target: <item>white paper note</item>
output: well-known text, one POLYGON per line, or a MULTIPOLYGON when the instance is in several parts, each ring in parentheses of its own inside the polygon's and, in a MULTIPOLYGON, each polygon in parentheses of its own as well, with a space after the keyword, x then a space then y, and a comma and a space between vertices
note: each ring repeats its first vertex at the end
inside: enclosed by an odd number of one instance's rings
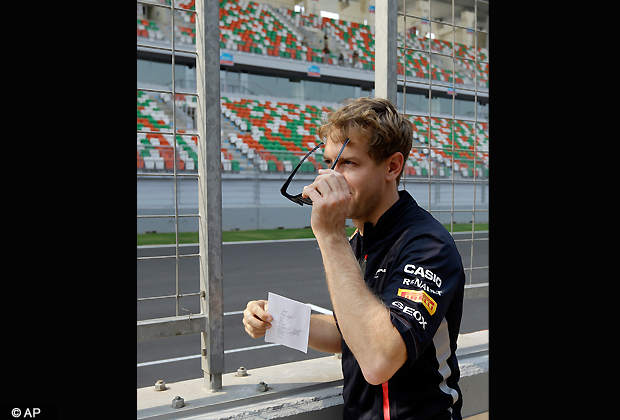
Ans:
POLYGON ((272 343, 277 343, 307 353, 311 308, 307 305, 270 292, 268 294, 268 312, 273 318, 272 327, 266 331, 265 338, 265 342, 272 343))

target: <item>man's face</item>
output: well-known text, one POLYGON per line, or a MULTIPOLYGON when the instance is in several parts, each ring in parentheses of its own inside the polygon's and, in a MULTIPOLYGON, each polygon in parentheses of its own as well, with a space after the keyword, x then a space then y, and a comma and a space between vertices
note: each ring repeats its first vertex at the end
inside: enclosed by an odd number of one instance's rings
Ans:
MULTIPOLYGON (((334 170, 342 174, 347 182, 351 196, 346 218, 365 222, 373 220, 385 188, 385 165, 376 165, 366 151, 367 140, 358 136, 351 135, 350 140, 341 155, 334 170)), ((328 137, 326 143, 323 157, 326 164, 331 165, 342 147, 343 142, 337 143, 328 137)))

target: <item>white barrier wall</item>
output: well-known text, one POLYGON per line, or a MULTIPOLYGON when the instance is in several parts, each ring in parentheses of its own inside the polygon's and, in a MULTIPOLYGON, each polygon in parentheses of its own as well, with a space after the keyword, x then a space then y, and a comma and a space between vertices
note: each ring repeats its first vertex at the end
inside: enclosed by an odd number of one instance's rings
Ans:
MULTIPOLYGON (((309 227, 311 208, 307 206, 302 207, 285 199, 279 192, 284 179, 239 179, 222 179, 223 230, 244 230, 309 227)), ((150 177, 137 179, 137 215, 174 215, 174 188, 172 179, 150 177)), ((443 223, 450 223, 450 211, 452 204, 452 186, 448 183, 436 182, 430 185, 430 209, 433 216, 443 223)), ((454 188, 454 216, 454 223, 467 223, 472 221, 473 197, 473 183, 463 184, 455 183, 454 188)), ((197 179, 178 179, 177 189, 179 214, 198 214, 197 179)), ((144 233, 148 231, 165 232, 174 232, 174 217, 168 218, 137 218, 137 233, 144 233)), ((488 223, 489 196, 487 183, 476 184, 475 222, 488 223)), ((428 182, 417 182, 407 181, 404 188, 411 193, 421 207, 429 210, 429 191, 428 182)), ((179 221, 179 232, 198 232, 198 217, 181 217, 179 221)), ((292 182, 289 191, 301 191, 310 181, 306 179, 292 182)))

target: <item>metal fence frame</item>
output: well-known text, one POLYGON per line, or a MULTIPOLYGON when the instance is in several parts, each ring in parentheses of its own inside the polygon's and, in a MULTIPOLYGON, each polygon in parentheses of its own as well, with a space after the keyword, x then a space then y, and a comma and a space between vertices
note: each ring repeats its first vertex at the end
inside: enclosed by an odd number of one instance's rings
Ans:
POLYGON ((219 42, 207 42, 219 39, 219 2, 196 0, 196 11, 175 7, 173 0, 167 5, 137 0, 137 3, 170 9, 171 23, 171 48, 150 46, 138 43, 138 47, 170 51, 172 63, 172 78, 171 91, 141 88, 137 90, 172 94, 173 102, 177 92, 175 81, 175 56, 177 52, 196 54, 197 94, 182 92, 186 95, 198 96, 198 104, 196 116, 198 133, 198 174, 178 174, 176 106, 173 106, 173 132, 158 131, 159 134, 173 134, 174 169, 172 174, 154 174, 142 173, 137 176, 172 176, 174 180, 175 215, 143 215, 137 217, 175 217, 175 256, 143 257, 137 259, 176 258, 176 294, 172 295, 138 299, 143 300, 174 298, 176 302, 176 316, 142 321, 137 321, 137 341, 197 333, 201 334, 201 363, 204 374, 204 387, 209 390, 221 390, 224 367, 222 259, 222 225, 220 151, 221 139, 220 124, 219 42), (199 214, 179 215, 177 197, 177 179, 182 176, 198 178, 199 198, 199 214), (177 49, 175 43, 175 11, 196 13, 196 51, 177 49), (178 217, 199 217, 199 254, 179 255, 178 217), (180 257, 198 257, 200 262, 200 291, 196 293, 181 294, 179 287, 179 261, 180 257), (179 316, 179 297, 200 295, 201 314, 179 316))
MULTIPOLYGON (((432 19, 431 13, 433 0, 429 0, 429 17, 407 14, 406 1, 402 0, 402 12, 397 10, 400 0, 386 0, 377 3, 375 21, 375 96, 389 99, 396 105, 398 84, 403 86, 403 108, 401 112, 408 116, 422 116, 428 118, 429 146, 412 146, 418 149, 430 149, 426 155, 429 169, 427 179, 409 178, 403 173, 403 186, 408 182, 428 182, 428 211, 432 213, 447 212, 451 213, 450 234, 454 233, 453 228, 455 212, 467 212, 471 210, 454 210, 454 195, 455 171, 451 170, 451 179, 433 178, 431 169, 432 163, 430 150, 440 150, 441 146, 434 144, 431 135, 431 119, 432 115, 431 104, 433 89, 433 82, 430 76, 430 67, 433 55, 452 58, 453 63, 452 76, 454 89, 456 68, 455 63, 456 28, 474 31, 475 48, 474 63, 474 90, 459 87, 459 91, 473 93, 474 97, 474 119, 455 118, 455 94, 452 98, 451 138, 452 142, 452 160, 454 160, 456 143, 454 133, 455 121, 473 122, 475 128, 478 122, 478 85, 477 81, 478 71, 478 63, 489 63, 478 59, 477 47, 478 32, 489 33, 477 27, 478 2, 489 3, 485 0, 474 0, 474 29, 455 25, 454 0, 452 2, 452 23, 432 19), (407 46, 407 36, 403 47, 398 47, 398 19, 402 16, 405 28, 407 28, 407 18, 427 20, 429 27, 428 31, 432 33, 432 24, 436 23, 445 26, 452 26, 452 34, 453 54, 449 55, 433 51, 431 45, 432 39, 428 36, 428 49, 422 50, 407 46), (406 50, 418 51, 429 55, 429 77, 427 82, 407 80, 406 70, 400 78, 397 73, 398 49, 402 50, 403 68, 405 67, 406 50), (428 85, 428 114, 415 114, 406 112, 406 90, 408 85, 428 85), (432 182, 449 182, 452 186, 452 204, 450 210, 432 210, 431 189, 432 182)), ((474 243, 480 241, 488 241, 488 238, 475 238, 475 212, 488 212, 488 209, 476 209, 476 185, 482 182, 488 183, 488 179, 477 179, 477 171, 474 170, 473 179, 458 180, 458 182, 473 183, 472 233, 471 238, 454 240, 461 242, 471 242, 470 265, 465 270, 470 272, 467 284, 470 288, 488 287, 488 283, 472 285, 473 270, 489 269, 489 265, 473 267, 474 243)), ((477 133, 474 142, 474 169, 476 165, 477 133)))

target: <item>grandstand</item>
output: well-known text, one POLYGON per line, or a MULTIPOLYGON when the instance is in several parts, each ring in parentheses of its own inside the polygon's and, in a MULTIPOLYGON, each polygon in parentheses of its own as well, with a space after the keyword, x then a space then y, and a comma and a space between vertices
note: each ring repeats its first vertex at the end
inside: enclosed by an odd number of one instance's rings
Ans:
MULTIPOLYGON (((220 0, 221 100, 222 138, 221 161, 223 173, 251 177, 259 173, 286 175, 305 153, 319 141, 316 131, 322 112, 336 107, 340 101, 348 97, 374 95, 374 30, 371 9, 356 13, 353 5, 374 3, 370 1, 353 2, 348 8, 334 2, 220 0), (318 8, 341 12, 338 19, 320 16, 318 8)), ((477 39, 478 49, 469 30, 457 30, 458 42, 452 42, 452 29, 443 36, 440 28, 427 35, 424 20, 409 19, 407 29, 399 24, 398 45, 407 47, 404 54, 398 48, 398 75, 407 80, 407 90, 399 89, 399 110, 405 100, 409 118, 415 125, 414 146, 406 164, 406 176, 414 178, 489 178, 488 88, 489 84, 488 53, 485 40, 477 39), (425 82, 425 87, 410 87, 417 80, 425 82), (429 79, 433 85, 430 101, 428 85, 429 79)), ((194 174, 197 170, 196 106, 194 57, 180 53, 176 60, 176 91, 186 91, 189 95, 179 94, 173 99, 171 95, 137 90, 137 172, 172 172, 174 168, 173 136, 157 132, 170 132, 174 125, 172 108, 176 106, 177 172, 194 174)), ((175 27, 172 31, 170 11, 139 2, 137 17, 138 44, 170 47, 173 33, 176 48, 192 50, 196 42, 195 15, 190 12, 175 11, 175 27)), ((138 87, 171 90, 170 53, 138 47, 138 87)), ((459 6, 455 18, 457 24, 472 27, 474 13, 465 6, 459 6)), ((428 17, 428 1, 407 1, 408 13, 428 17)), ((319 155, 303 164, 301 173, 313 173, 323 165, 319 155)), ((194 0, 182 0, 176 4, 183 9, 194 10, 194 0)), ((433 20, 444 12, 446 22, 450 17, 433 1, 433 20)), ((480 11, 477 20, 479 26, 489 22, 480 11)), ((160 3, 170 4, 170 0, 159 0, 160 3)))

